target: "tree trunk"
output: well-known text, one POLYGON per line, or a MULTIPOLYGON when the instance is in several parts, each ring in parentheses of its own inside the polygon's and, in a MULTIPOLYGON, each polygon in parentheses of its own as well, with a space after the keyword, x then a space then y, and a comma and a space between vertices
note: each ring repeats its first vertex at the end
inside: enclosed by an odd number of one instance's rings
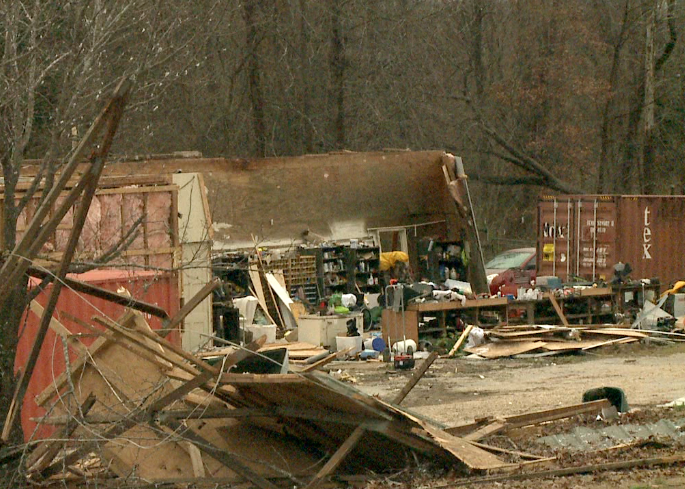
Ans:
POLYGON ((601 194, 612 191, 609 186, 611 163, 609 156, 609 150, 611 139, 611 121, 613 118, 613 109, 621 56, 620 55, 625 39, 628 23, 630 0, 626 0, 621 30, 614 48, 612 62, 609 79, 609 84, 606 102, 602 114, 602 122, 600 132, 601 143, 598 170, 597 193, 601 194))
POLYGON ((243 14, 246 25, 246 45, 248 52, 248 76, 249 94, 252 110, 253 135, 255 139, 255 150, 256 156, 262 157, 266 156, 266 133, 264 104, 264 97, 261 82, 261 71, 258 50, 260 42, 255 18, 257 6, 257 0, 246 0, 243 9, 243 14))
POLYGON ((334 149, 343 149, 345 146, 345 94, 344 90, 345 74, 345 69, 346 65, 344 40, 342 31, 341 10, 341 6, 342 0, 331 0, 331 30, 330 63, 332 85, 331 98, 334 117, 333 123, 334 149))
POLYGON ((654 146, 655 106, 654 85, 655 71, 654 62, 655 58, 654 49, 654 33, 656 17, 655 7, 657 6, 653 5, 648 12, 645 41, 645 79, 644 102, 643 118, 644 132, 644 138, 642 158, 642 191, 646 194, 650 194, 654 193, 655 184, 654 179, 654 146))
POLYGON ((311 116, 311 96, 309 83, 310 63, 308 55, 308 50, 310 45, 311 29, 306 17, 307 0, 300 0, 300 71, 301 116, 302 144, 304 153, 313 153, 313 134, 311 116))

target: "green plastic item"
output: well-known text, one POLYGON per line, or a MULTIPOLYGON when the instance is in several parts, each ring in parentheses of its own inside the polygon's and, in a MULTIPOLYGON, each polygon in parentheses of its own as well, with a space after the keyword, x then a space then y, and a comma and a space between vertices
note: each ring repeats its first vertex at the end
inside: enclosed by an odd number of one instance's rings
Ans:
POLYGON ((336 314, 347 314, 351 311, 348 308, 341 305, 335 307, 334 310, 336 314))

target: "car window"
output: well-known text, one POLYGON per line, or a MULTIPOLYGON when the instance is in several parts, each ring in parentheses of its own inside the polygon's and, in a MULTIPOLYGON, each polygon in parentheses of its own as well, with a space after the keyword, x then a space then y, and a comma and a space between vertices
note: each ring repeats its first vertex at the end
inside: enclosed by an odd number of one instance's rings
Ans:
POLYGON ((522 265, 531 254, 529 251, 506 251, 496 256, 485 265, 485 269, 499 269, 520 268, 522 265))

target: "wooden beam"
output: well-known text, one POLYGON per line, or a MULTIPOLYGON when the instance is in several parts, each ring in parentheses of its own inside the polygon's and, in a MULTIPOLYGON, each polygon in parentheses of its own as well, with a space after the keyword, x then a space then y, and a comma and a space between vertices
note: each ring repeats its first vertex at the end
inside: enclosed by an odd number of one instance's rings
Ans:
MULTIPOLYGON (((155 305, 113 292, 85 282, 67 277, 64 277, 64 284, 71 289, 95 297, 100 298, 119 305, 158 317, 162 319, 168 319, 168 313, 163 309, 155 305)), ((33 277, 41 279, 41 280, 51 276, 47 271, 34 267, 29 267, 27 273, 33 277)))
MULTIPOLYGON (((68 344, 79 354, 83 354, 88 348, 77 339, 73 336, 71 331, 59 322, 56 318, 52 317, 50 321, 49 326, 54 332, 67 338, 68 344)), ((30 304, 30 310, 39 318, 43 316, 44 308, 34 299, 30 304)))
POLYGON ((27 460, 28 472, 39 472, 48 466, 63 447, 66 439, 70 437, 79 425, 77 420, 88 413, 95 403, 96 397, 91 392, 81 405, 76 417, 73 415, 69 416, 70 420, 64 427, 52 436, 53 440, 46 440, 31 453, 27 460))
POLYGON ((486 425, 472 433, 470 433, 462 437, 465 440, 470 442, 473 441, 477 441, 488 436, 504 431, 508 427, 506 421, 502 420, 496 420, 491 423, 486 425))
POLYGON ((318 472, 305 488, 306 489, 314 489, 320 485, 324 478, 325 478, 337 468, 344 459, 355 447, 365 432, 365 430, 362 426, 358 426, 351 434, 318 472))
POLYGON ((463 484, 467 485, 480 483, 495 482, 511 480, 525 480, 537 478, 544 478, 586 473, 593 473, 605 471, 610 471, 642 467, 648 467, 660 465, 672 465, 685 463, 685 454, 671 455, 673 456, 637 459, 622 461, 563 468, 550 470, 511 474, 479 478, 465 479, 456 480, 448 485, 433 486, 433 489, 446 489, 449 487, 457 487, 463 484))
POLYGON ((604 408, 611 406, 611 402, 606 399, 571 405, 552 409, 505 417, 499 420, 491 420, 488 424, 476 423, 448 428, 443 431, 457 436, 468 437, 464 432, 472 428, 484 433, 493 430, 495 423, 505 423, 504 429, 510 429, 539 424, 582 414, 593 413, 599 412, 604 408))
POLYGON ((160 336, 165 337, 185 319, 190 313, 216 289, 221 286, 221 282, 218 278, 214 278, 199 291, 171 318, 163 323, 163 329, 157 330, 157 332, 160 336))
POLYGON ((449 353, 448 353, 447 357, 453 357, 456 353, 465 340, 467 339, 469 334, 473 328, 473 325, 468 325, 464 330, 457 341, 453 346, 449 353))
POLYGON ((231 470, 261 489, 277 489, 279 488, 252 470, 234 455, 217 447, 203 437, 192 430, 184 426, 179 422, 175 420, 167 419, 164 424, 174 430, 176 435, 192 443, 196 446, 203 452, 210 456, 231 470))
POLYGON ((399 405, 406 397, 422 377, 435 360, 438 358, 438 353, 434 350, 429 356, 429 357, 424 360, 419 369, 415 371, 410 379, 394 399, 393 403, 399 405))
POLYGON ((338 352, 333 353, 301 369, 300 372, 310 372, 318 369, 324 366, 342 356, 350 352, 354 347, 350 347, 338 352))
POLYGON ((513 416, 509 416, 504 418, 507 423, 511 428, 515 428, 542 423, 565 418, 581 414, 594 413, 601 411, 603 409, 611 406, 610 400, 605 399, 577 404, 553 409, 513 416))
POLYGON ((557 314, 561 320, 564 326, 569 326, 569 322, 563 313, 558 302, 555 297, 553 293, 549 292, 546 292, 545 295, 550 301, 555 310, 557 314))

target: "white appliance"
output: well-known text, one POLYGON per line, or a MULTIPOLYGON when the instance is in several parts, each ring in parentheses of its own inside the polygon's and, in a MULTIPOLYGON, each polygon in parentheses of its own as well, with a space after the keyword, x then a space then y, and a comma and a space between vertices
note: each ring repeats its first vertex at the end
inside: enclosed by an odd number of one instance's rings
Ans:
POLYGON ((355 320, 357 328, 361 336, 363 332, 363 314, 354 312, 346 315, 332 315, 328 316, 308 315, 301 315, 298 319, 298 341, 312 344, 329 348, 336 348, 336 336, 345 336, 347 333, 347 322, 351 319, 355 320))

